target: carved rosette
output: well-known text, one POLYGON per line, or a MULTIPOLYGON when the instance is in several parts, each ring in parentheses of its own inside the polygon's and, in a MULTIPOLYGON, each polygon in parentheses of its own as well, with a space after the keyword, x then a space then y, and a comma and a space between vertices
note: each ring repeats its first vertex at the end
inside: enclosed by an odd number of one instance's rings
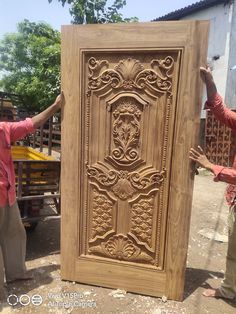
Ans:
POLYGON ((112 229, 112 212, 113 206, 112 201, 108 199, 108 197, 103 194, 100 193, 94 189, 93 192, 93 203, 92 220, 92 224, 91 237, 94 238, 98 236, 102 236, 112 229))
POLYGON ((149 262, 154 263, 153 257, 149 255, 136 246, 131 239, 130 239, 126 236, 122 234, 112 235, 108 240, 103 242, 98 246, 96 246, 90 247, 89 252, 91 254, 97 254, 105 257, 126 261, 137 261, 145 263, 145 262, 149 262))

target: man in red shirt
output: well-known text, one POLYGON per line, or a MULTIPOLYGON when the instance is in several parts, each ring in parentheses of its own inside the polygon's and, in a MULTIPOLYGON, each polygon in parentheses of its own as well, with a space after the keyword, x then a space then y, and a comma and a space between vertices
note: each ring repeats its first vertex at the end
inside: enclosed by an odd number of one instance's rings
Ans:
POLYGON ((25 263, 26 241, 26 234, 21 219, 18 206, 16 201, 15 184, 15 175, 11 152, 11 143, 26 136, 45 123, 64 103, 64 96, 62 92, 52 105, 42 112, 32 118, 27 118, 26 120, 18 122, 0 122, 0 300, 4 298, 4 268, 6 280, 8 282, 16 280, 29 279, 30 277, 26 271, 25 263))
MULTIPOLYGON (((229 235, 225 277, 220 287, 216 289, 208 289, 203 292, 203 295, 209 297, 219 297, 229 299, 234 299, 236 296, 236 204, 233 199, 230 207, 228 219, 229 235)), ((209 67, 205 68, 201 67, 200 70, 201 78, 206 85, 207 93, 207 101, 204 108, 211 110, 215 117, 227 126, 236 131, 236 113, 226 107, 221 96, 217 93, 217 89, 209 67)), ((197 150, 192 148, 190 151, 190 159, 197 162, 201 166, 211 171, 214 175, 214 181, 222 181, 231 184, 236 185, 236 169, 215 165, 208 160, 200 146, 199 145, 197 150)))

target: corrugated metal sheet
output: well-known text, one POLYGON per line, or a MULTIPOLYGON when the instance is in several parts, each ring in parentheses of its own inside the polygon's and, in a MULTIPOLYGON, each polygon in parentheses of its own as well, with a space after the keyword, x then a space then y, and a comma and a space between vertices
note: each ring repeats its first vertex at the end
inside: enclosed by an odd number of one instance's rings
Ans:
POLYGON ((192 4, 183 8, 169 13, 165 15, 153 20, 154 21, 161 21, 174 20, 178 20, 188 15, 196 12, 210 7, 215 5, 222 4, 227 4, 233 1, 231 0, 203 0, 192 4))

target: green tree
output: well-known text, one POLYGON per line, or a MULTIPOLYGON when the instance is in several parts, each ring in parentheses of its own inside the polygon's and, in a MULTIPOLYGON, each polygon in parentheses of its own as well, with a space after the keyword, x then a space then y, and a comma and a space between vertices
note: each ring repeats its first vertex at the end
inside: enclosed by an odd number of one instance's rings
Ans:
POLYGON ((0 70, 3 75, 0 81, 0 86, 5 91, 21 95, 24 102, 25 107, 30 110, 41 110, 53 102, 55 97, 60 92, 60 33, 52 29, 48 24, 42 23, 35 23, 25 20, 18 24, 18 32, 7 34, 0 43, 0 70))
MULTIPOLYGON (((109 6, 107 4, 108 0, 56 0, 62 3, 63 7, 66 3, 71 5, 70 12, 73 19, 72 22, 74 24, 85 24, 106 23, 129 22, 137 22, 139 18, 135 17, 127 18, 123 18, 122 14, 118 12, 126 5, 126 0, 114 0, 113 4, 109 6)), ((54 0, 48 0, 50 4, 54 0)))

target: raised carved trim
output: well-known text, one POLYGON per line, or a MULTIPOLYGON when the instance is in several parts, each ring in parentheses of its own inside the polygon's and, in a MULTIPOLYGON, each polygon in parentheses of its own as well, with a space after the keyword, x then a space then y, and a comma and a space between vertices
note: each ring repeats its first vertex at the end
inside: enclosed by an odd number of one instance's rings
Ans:
MULTIPOLYGON (((164 131, 164 138, 162 154, 162 163, 164 168, 167 168, 166 161, 167 163, 167 147, 169 132, 169 127, 170 119, 172 112, 172 95, 169 95, 167 98, 166 115, 164 131)), ((159 195, 159 207, 160 209, 158 214, 157 223, 157 228, 156 241, 157 245, 159 245, 161 234, 161 225, 163 212, 164 202, 168 203, 167 196, 168 198, 167 193, 163 194, 166 189, 166 179, 161 186, 160 188, 159 195)), ((160 257, 161 259, 161 254, 164 254, 164 252, 160 252, 159 250, 156 250, 155 263, 156 266, 159 266, 161 264, 160 257)))

